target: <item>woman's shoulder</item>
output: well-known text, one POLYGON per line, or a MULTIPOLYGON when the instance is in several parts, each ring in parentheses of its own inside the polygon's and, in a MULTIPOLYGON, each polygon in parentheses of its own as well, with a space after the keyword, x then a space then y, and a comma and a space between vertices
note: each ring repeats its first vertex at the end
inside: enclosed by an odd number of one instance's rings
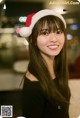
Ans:
POLYGON ((26 79, 29 81, 34 82, 38 82, 38 79, 32 74, 28 71, 25 76, 25 80, 26 79))
POLYGON ((23 91, 27 93, 25 94, 30 94, 31 92, 32 96, 34 93, 34 95, 38 95, 39 94, 40 95, 41 94, 42 96, 43 92, 43 91, 39 81, 38 80, 38 79, 29 72, 27 72, 24 78, 23 91))

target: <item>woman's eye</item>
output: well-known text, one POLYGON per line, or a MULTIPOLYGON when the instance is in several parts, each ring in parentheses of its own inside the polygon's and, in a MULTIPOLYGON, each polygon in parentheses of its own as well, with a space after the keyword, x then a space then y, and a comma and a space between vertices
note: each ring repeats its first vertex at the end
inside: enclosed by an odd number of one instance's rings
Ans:
POLYGON ((47 31, 43 32, 41 32, 41 35, 48 35, 50 33, 47 31))
POLYGON ((61 34, 63 32, 61 30, 57 30, 56 33, 57 34, 61 34))

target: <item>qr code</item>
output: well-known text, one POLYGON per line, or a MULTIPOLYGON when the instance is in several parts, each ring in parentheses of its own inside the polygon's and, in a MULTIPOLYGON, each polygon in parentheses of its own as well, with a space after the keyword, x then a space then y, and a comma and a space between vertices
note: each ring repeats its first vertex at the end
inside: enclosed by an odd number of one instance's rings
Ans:
POLYGON ((13 106, 11 105, 2 105, 1 108, 1 116, 4 117, 13 117, 13 106))

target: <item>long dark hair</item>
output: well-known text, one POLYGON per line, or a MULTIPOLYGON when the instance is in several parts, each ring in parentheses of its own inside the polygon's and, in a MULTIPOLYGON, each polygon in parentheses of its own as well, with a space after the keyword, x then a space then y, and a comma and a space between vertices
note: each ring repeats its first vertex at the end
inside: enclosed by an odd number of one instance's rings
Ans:
MULTIPOLYGON (((60 53, 60 54, 55 57, 55 65, 53 67, 55 71, 56 79, 55 79, 57 83, 57 86, 53 81, 52 83, 52 79, 48 70, 44 62, 44 59, 43 59, 37 46, 36 47, 36 42, 38 34, 40 34, 41 29, 44 27, 45 23, 47 23, 50 33, 53 29, 53 31, 57 30, 57 26, 58 27, 63 31, 64 35, 66 34, 65 32, 65 28, 63 22, 57 17, 49 15, 50 16, 46 16, 42 18, 37 22, 32 31, 32 33, 30 37, 29 38, 29 55, 30 53, 29 62, 28 69, 30 73, 31 73, 38 79, 45 94, 46 96, 47 94, 48 98, 51 102, 55 101, 55 103, 59 104, 57 105, 62 105, 66 107, 70 106, 69 105, 70 95, 70 91, 68 85, 68 69, 67 64, 66 49, 66 45, 67 41, 66 40, 63 48, 60 53)), ((65 37, 66 39, 66 36, 65 37)))

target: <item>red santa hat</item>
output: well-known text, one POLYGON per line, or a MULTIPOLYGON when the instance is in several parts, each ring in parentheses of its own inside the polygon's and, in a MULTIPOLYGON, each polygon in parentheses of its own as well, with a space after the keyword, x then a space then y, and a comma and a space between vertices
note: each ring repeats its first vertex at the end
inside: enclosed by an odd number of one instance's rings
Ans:
POLYGON ((17 33, 18 33, 23 37, 29 37, 31 35, 32 31, 32 30, 34 26, 38 20, 45 16, 51 15, 56 16, 61 19, 64 24, 64 25, 66 29, 66 23, 63 17, 63 16, 52 10, 44 9, 46 10, 42 10, 36 13, 29 14, 27 17, 25 27, 23 27, 19 29, 18 29, 17 33))

